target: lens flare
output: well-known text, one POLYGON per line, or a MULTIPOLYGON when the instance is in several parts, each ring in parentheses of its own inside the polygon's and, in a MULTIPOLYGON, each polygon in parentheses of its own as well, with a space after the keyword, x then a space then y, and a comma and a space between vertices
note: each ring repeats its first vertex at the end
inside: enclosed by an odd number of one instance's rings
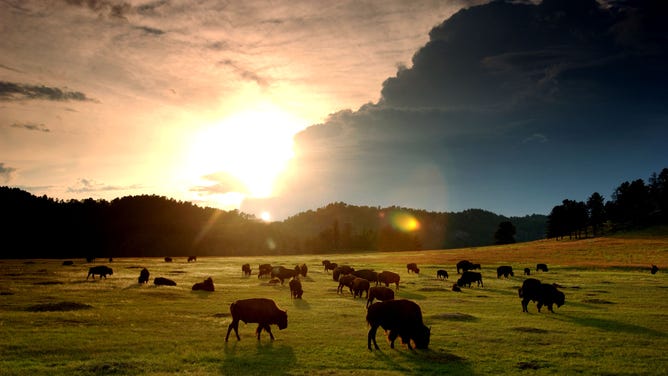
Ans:
POLYGON ((419 229, 420 225, 419 221, 412 215, 408 213, 402 212, 395 212, 390 214, 391 222, 393 227, 404 232, 410 232, 415 231, 419 229))

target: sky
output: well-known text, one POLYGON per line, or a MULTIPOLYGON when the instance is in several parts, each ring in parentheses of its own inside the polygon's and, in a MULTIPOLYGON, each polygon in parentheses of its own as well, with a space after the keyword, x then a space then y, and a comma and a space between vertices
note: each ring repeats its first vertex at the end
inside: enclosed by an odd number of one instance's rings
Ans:
POLYGON ((92 198, 109 200, 130 195, 153 194, 227 210, 237 209, 264 219, 279 220, 335 202, 374 206, 396 206, 442 212, 479 208, 508 216, 547 214, 565 198, 585 201, 594 191, 609 200, 615 188, 624 181, 644 179, 668 166, 668 24, 668 3, 660 1, 597 1, 590 0, 498 1, 213 1, 179 0, 128 1, 102 0, 0 0, 0 184, 63 200, 92 198))

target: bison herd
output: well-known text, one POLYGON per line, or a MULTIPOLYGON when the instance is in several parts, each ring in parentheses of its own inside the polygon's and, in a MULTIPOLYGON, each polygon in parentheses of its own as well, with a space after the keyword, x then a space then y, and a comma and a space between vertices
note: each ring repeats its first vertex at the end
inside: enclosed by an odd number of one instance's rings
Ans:
MULTIPOLYGON (((385 330, 391 349, 398 337, 408 348, 427 349, 430 339, 430 328, 424 325, 421 307, 416 303, 406 299, 395 299, 395 290, 399 292, 400 274, 390 271, 377 272, 371 269, 359 269, 323 260, 324 272, 331 273, 333 280, 338 283, 336 290, 338 294, 344 294, 344 288, 348 290, 353 298, 366 298, 366 320, 370 328, 367 337, 367 348, 372 351, 372 342, 375 349, 379 349, 376 339, 376 334, 379 326, 385 330)), ((256 335, 259 341, 262 330, 266 331, 273 341, 274 337, 270 325, 277 325, 280 330, 287 328, 288 323, 287 312, 280 309, 272 299, 263 298, 239 299, 230 305, 231 321, 224 341, 228 341, 232 329, 240 341, 238 330, 239 321, 246 323, 257 323, 256 335)), ((565 294, 557 289, 561 286, 554 283, 543 283, 535 278, 527 277, 518 289, 518 295, 521 300, 522 312, 528 312, 528 302, 535 302, 539 313, 544 305, 550 312, 554 312, 554 306, 561 307, 565 302, 565 294)), ((258 278, 270 278, 270 284, 283 284, 287 279, 292 299, 302 299, 304 292, 301 280, 307 276, 308 268, 305 264, 297 265, 293 268, 260 264, 258 268, 258 278)), ((484 288, 481 264, 463 260, 455 264, 459 277, 452 287, 453 291, 461 292, 462 287, 471 287, 475 283, 476 287, 484 288)), ((87 278, 98 275, 101 279, 114 274, 112 269, 103 265, 89 268, 87 278)), ((213 280, 210 277, 193 285, 191 290, 211 292, 215 291, 213 280)), ((512 266, 503 265, 496 268, 497 279, 508 279, 515 276, 512 266)), ((176 286, 176 281, 163 277, 154 277, 154 284, 158 286, 176 286)), ((139 273, 138 284, 148 284, 150 275, 148 269, 144 268, 139 273)), ((415 262, 406 264, 408 274, 412 273, 419 274, 420 270, 415 262)), ((445 269, 438 269, 436 273, 437 280, 446 280, 450 277, 445 269)), ((248 277, 253 273, 250 264, 242 264, 242 275, 248 277)), ((538 263, 535 268, 536 272, 548 272, 548 266, 544 263, 538 263)), ((530 276, 531 268, 524 268, 524 276, 530 276)), ((651 273, 656 274, 659 268, 652 264, 651 273)), ((196 262, 196 257, 190 256, 188 262, 196 262)), ((165 258, 166 262, 171 262, 171 258, 165 258)))

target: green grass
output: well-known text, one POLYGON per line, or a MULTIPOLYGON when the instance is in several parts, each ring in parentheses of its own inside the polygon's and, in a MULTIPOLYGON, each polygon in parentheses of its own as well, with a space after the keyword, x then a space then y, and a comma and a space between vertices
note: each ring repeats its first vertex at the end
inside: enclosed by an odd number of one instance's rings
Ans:
POLYGON ((334 375, 525 374, 660 375, 668 371, 668 314, 668 277, 664 270, 653 276, 647 271, 651 263, 668 266, 668 237, 653 234, 646 236, 604 238, 575 241, 546 241, 506 246, 441 251, 234 258, 200 258, 194 263, 186 263, 185 257, 169 264, 159 259, 115 259, 110 265, 115 273, 106 280, 86 280, 88 264, 76 259, 74 266, 62 266, 60 260, 0 260, 0 371, 1 375, 96 375, 243 374, 334 375), (410 351, 399 344, 393 351, 378 332, 379 351, 368 352, 365 301, 336 293, 337 284, 320 266, 323 258, 361 268, 399 271, 402 281, 397 297, 415 300, 422 308, 426 324, 433 329, 429 351, 410 351), (268 296, 288 311, 289 325, 284 331, 272 326, 276 340, 272 342, 264 332, 259 342, 255 340, 255 324, 239 324, 240 342, 232 334, 227 344, 224 339, 230 319, 229 304, 238 299, 268 296), (553 313, 537 313, 535 304, 530 304, 528 313, 522 313, 517 291, 522 282, 521 270, 528 266, 534 269, 537 260, 550 264, 550 272, 535 275, 545 282, 561 284, 567 303, 553 313), (291 300, 287 285, 271 286, 256 277, 258 263, 292 266, 303 262, 309 266, 309 275, 303 282, 304 300, 291 300), (464 288, 461 294, 449 290, 456 277, 455 262, 463 257, 483 264, 484 288, 464 288), (177 281, 178 287, 138 286, 139 267, 148 267, 152 279, 160 275, 177 281), (217 291, 211 293, 191 291, 191 285, 212 276, 217 291), (495 278, 497 265, 510 264, 518 272, 508 280, 495 278), (416 261, 422 270, 420 275, 406 274, 405 262, 416 261), (249 278, 243 278, 240 265, 249 261, 255 273, 249 278), (444 282, 435 278, 437 269, 446 268, 451 278, 444 282))

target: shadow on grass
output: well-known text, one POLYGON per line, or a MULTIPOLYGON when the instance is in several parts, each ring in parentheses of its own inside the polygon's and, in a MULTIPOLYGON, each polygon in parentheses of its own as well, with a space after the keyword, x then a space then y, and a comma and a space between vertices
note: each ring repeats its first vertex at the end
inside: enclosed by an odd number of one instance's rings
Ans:
POLYGON ((259 341, 253 338, 252 341, 256 341, 255 351, 252 347, 238 345, 238 341, 224 343, 224 360, 220 372, 221 374, 228 375, 260 374, 265 375, 282 375, 286 374, 293 368, 298 366, 296 357, 291 347, 282 344, 278 344, 268 339, 263 339, 259 341))
POLYGON ((454 354, 448 352, 442 349, 412 350, 408 350, 400 344, 396 349, 390 349, 374 350, 374 355, 378 361, 385 363, 389 369, 398 371, 404 374, 427 375, 471 375, 473 372, 469 361, 454 354))
POLYGON ((311 309, 310 304, 306 301, 302 299, 292 299, 293 305, 293 306, 298 309, 307 310, 311 309))
POLYGON ((418 300, 422 300, 426 299, 426 296, 421 294, 413 293, 408 291, 402 290, 404 291, 400 290, 396 293, 397 297, 397 298, 410 299, 418 300))
POLYGON ((655 337, 664 337, 668 336, 666 333, 652 329, 637 325, 611 320, 592 317, 579 317, 567 315, 560 315, 565 319, 579 325, 617 333, 621 332, 631 334, 655 337))

